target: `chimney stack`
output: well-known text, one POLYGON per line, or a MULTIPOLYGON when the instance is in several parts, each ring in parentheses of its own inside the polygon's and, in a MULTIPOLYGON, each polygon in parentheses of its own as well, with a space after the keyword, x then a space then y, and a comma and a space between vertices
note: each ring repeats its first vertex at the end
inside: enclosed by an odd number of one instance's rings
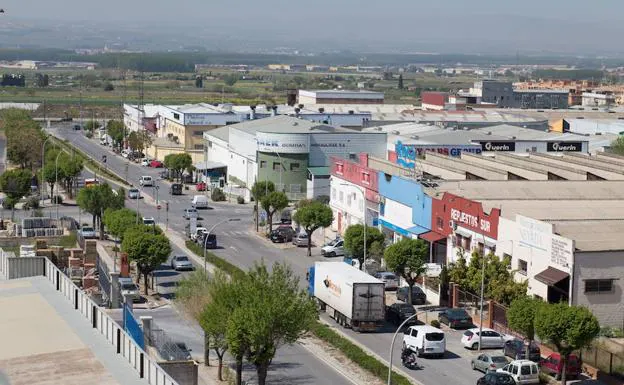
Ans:
POLYGON ((278 107, 277 105, 273 105, 271 108, 271 116, 275 116, 277 115, 277 111, 278 107))
POLYGON ((255 119, 255 111, 256 107, 255 105, 251 105, 250 108, 251 109, 250 114, 250 118, 248 119, 253 120, 255 119))

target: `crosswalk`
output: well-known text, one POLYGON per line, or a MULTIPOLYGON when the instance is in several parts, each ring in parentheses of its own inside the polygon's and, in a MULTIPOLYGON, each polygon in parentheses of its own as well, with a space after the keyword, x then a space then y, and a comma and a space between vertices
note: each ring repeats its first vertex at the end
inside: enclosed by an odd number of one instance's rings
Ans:
POLYGON ((242 230, 240 231, 226 230, 222 231, 221 230, 214 232, 218 235, 216 236, 221 236, 233 238, 240 238, 253 236, 251 231, 246 231, 242 230))

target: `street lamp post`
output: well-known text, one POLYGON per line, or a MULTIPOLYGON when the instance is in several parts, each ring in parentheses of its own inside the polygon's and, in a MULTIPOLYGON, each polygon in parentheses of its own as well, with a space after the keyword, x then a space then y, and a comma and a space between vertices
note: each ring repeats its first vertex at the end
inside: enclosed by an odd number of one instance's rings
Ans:
POLYGON ((393 364, 393 354, 394 344, 396 337, 405 324, 420 313, 423 313, 421 312, 417 312, 403 321, 397 329, 393 336, 393 337, 390 348, 389 359, 389 365, 388 374, 387 385, 391 385, 391 381, 393 364))
MULTIPOLYGON (((57 189, 57 194, 59 190, 58 179, 58 160, 59 156, 63 153, 60 150, 56 157, 55 162, 55 185, 57 189)), ((59 207, 58 209, 59 203, 59 202, 58 198, 55 199, 56 211, 56 218, 58 221, 59 216, 58 213, 59 207)))
POLYGON ((137 202, 136 219, 136 223, 138 226, 139 222, 139 202, 141 198, 142 189, 138 189, 139 191, 139 193, 137 198, 137 202))
POLYGON ((41 176, 40 197, 41 203, 43 206, 43 199, 44 201, 43 194, 43 189, 45 185, 44 175, 45 163, 45 146, 48 140, 52 139, 52 135, 49 135, 42 144, 42 163, 41 176))
MULTIPOLYGON (((485 267, 485 259, 484 250, 480 253, 482 258, 481 275, 480 301, 480 314, 479 335, 478 350, 481 351, 482 342, 483 320, 484 295, 484 289, 485 267)), ((485 241, 484 236, 482 233, 483 242, 483 246, 485 249, 485 241)))
POLYGON ((158 223, 160 220, 160 209, 158 193, 159 193, 159 187, 158 185, 154 185, 153 187, 155 191, 156 200, 157 212, 157 217, 158 223))
POLYGON ((240 221, 240 218, 230 218, 221 221, 215 224, 209 229, 204 237, 203 247, 204 249, 203 255, 204 257, 204 272, 207 272, 207 250, 206 252, 207 247, 206 247, 209 236, 214 229, 218 226, 226 222, 229 222, 240 221))
MULTIPOLYGON (((363 263, 360 270, 364 270, 365 268, 367 256, 367 234, 366 209, 365 194, 362 189, 356 188, 356 191, 360 192, 362 195, 362 200, 364 208, 363 217, 363 236, 364 240, 363 251, 363 263)), ((341 183, 341 185, 351 187, 356 187, 354 186, 349 184, 343 183, 341 183)))

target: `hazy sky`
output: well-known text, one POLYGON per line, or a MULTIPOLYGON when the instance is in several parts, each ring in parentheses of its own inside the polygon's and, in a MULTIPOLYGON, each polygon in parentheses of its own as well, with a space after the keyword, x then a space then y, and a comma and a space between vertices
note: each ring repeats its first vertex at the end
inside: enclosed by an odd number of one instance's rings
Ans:
POLYGON ((244 38, 280 37, 289 41, 312 38, 330 40, 345 48, 356 43, 361 47, 366 42, 376 46, 388 43, 402 46, 413 41, 414 50, 435 50, 437 44, 448 47, 485 47, 503 44, 511 51, 518 49, 553 50, 563 47, 578 46, 581 52, 595 48, 606 49, 619 45, 619 37, 624 31, 621 21, 624 5, 623 0, 523 0, 519 1, 499 0, 383 0, 315 0, 306 2, 277 0, 84 0, 0 0, 0 6, 7 10, 3 20, 38 18, 63 21, 100 21, 108 24, 149 23, 156 29, 178 28, 211 30, 244 38))

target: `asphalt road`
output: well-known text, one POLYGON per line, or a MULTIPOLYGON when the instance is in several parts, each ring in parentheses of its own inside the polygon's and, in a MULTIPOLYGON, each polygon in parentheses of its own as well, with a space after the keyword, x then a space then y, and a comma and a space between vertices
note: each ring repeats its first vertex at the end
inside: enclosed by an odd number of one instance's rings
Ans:
MULTIPOLYGON (((275 262, 288 262, 303 282, 307 268, 318 260, 323 260, 318 249, 313 249, 313 257, 307 257, 304 248, 299 249, 285 245, 276 246, 259 237, 253 232, 252 211, 251 205, 241 205, 223 202, 211 202, 211 209, 199 211, 204 225, 210 226, 226 218, 239 218, 240 222, 227 222, 219 226, 216 231, 219 247, 214 253, 242 268, 247 268, 262 260, 269 265, 275 262)), ((447 356, 442 359, 418 359, 423 369, 409 372, 413 378, 426 385, 440 384, 457 385, 474 384, 481 374, 470 369, 470 359, 477 353, 466 350, 460 345, 461 331, 448 331, 447 336, 447 356)), ((80 133, 69 129, 53 129, 52 133, 60 137, 71 141, 82 150, 97 159, 101 159, 101 155, 107 155, 107 166, 125 177, 126 163, 128 182, 138 185, 139 176, 148 175, 156 177, 160 170, 140 166, 112 153, 109 148, 98 144, 95 140, 90 140, 80 133)), ((181 215, 184 208, 190 207, 190 202, 194 194, 193 187, 182 195, 173 197, 168 195, 168 183, 164 181, 156 181, 159 188, 159 202, 164 208, 164 201, 169 201, 169 213, 154 208, 155 189, 147 188, 142 193, 148 196, 139 202, 139 210, 142 215, 151 216, 162 222, 168 221, 169 228, 183 235, 185 222, 181 215)), ((381 357, 387 358, 394 330, 389 326, 377 333, 356 333, 349 329, 341 329, 346 333, 381 357)), ((327 384, 341 382, 330 382, 326 381, 337 373, 321 363, 306 351, 300 351, 290 360, 298 365, 304 363, 317 362, 313 365, 327 369, 315 371, 317 377, 309 383, 327 384)), ((398 334, 393 355, 394 363, 400 365, 400 355, 402 335, 398 334)), ((164 284, 169 289, 176 284, 166 282, 178 280, 184 274, 175 274, 158 280, 159 284, 164 284)), ((293 380, 302 375, 300 366, 291 367, 293 380)), ((137 201, 130 201, 127 207, 132 207, 137 201)))
MULTIPOLYGON (((170 196, 168 192, 169 182, 157 180, 157 175, 162 170, 144 167, 128 161, 94 140, 86 138, 80 131, 73 131, 70 127, 63 126, 50 129, 55 136, 68 140, 84 152, 98 160, 102 159, 102 155, 107 155, 107 167, 115 171, 125 179, 127 170, 127 181, 137 187, 139 178, 144 175, 151 175, 156 181, 155 186, 158 186, 158 202, 162 208, 156 209, 156 189, 149 187, 141 190, 141 194, 146 198, 138 200, 126 200, 126 206, 139 211, 140 215, 155 218, 157 222, 166 224, 168 231, 175 231, 184 238, 184 227, 188 221, 182 218, 183 209, 190 207, 193 191, 185 191, 183 196, 170 196), (169 212, 165 211, 165 202, 169 202, 169 212)), ((225 222, 214 230, 219 247, 214 252, 243 268, 247 268, 264 259, 267 264, 277 261, 298 261, 292 265, 297 267, 297 272, 313 262, 302 258, 305 251, 291 248, 280 251, 255 235, 252 229, 252 206, 226 202, 216 202, 211 204, 210 210, 200 210, 201 222, 207 227, 229 218, 239 218, 239 222, 225 222)), ((322 384, 353 385, 349 380, 299 345, 295 344, 280 350, 270 370, 270 383, 279 384, 322 384)), ((203 334, 197 333, 199 329, 198 325, 189 325, 189 321, 172 309, 165 313, 161 310, 146 310, 167 333, 175 337, 178 330, 187 330, 178 337, 188 344, 200 358, 203 354, 203 334)), ((175 292, 176 283, 188 273, 172 271, 169 266, 163 265, 156 275, 158 291, 166 296, 175 292)), ((184 253, 172 243, 172 255, 184 253)), ((244 380, 254 380, 255 372, 249 371, 244 380)))

